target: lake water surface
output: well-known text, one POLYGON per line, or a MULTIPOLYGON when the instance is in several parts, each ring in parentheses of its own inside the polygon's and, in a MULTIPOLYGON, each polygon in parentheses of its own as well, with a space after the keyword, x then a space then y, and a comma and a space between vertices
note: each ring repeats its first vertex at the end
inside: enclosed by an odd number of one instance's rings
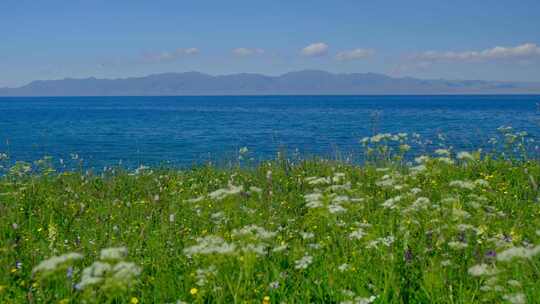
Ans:
POLYGON ((510 125, 517 130, 527 131, 531 138, 540 138, 540 96, 521 96, 252 96, 194 97, 76 97, 0 98, 0 152, 7 152, 12 159, 31 161, 47 155, 67 159, 75 152, 90 166, 101 167, 122 163, 129 167, 167 163, 184 166, 211 160, 234 159, 239 148, 246 146, 250 151, 250 156, 257 160, 275 157, 277 150, 297 151, 303 155, 317 155, 331 157, 339 153, 360 154, 359 140, 376 132, 417 132, 427 139, 435 139, 441 133, 446 135, 448 143, 458 149, 471 149, 484 146, 499 126, 510 125))

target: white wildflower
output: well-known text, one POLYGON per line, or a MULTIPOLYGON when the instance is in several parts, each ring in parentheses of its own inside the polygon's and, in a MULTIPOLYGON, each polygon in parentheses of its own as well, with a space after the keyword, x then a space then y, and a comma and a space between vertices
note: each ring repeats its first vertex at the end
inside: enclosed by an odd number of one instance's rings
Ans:
POLYGON ((196 254, 229 254, 234 253, 236 248, 234 244, 227 243, 224 239, 218 236, 214 236, 210 235, 202 238, 197 238, 197 244, 193 246, 188 247, 184 249, 184 253, 189 256, 196 254))
POLYGON ((224 188, 216 190, 208 194, 211 199, 218 200, 223 200, 226 196, 237 194, 243 191, 243 186, 236 186, 230 183, 229 182, 228 188, 224 188))
POLYGON ((103 260, 120 260, 127 256, 128 251, 126 247, 114 247, 110 248, 106 248, 101 250, 100 255, 100 259, 103 260))
POLYGON ((468 273, 473 276, 489 276, 494 275, 498 273, 497 269, 493 266, 491 266, 482 263, 482 264, 475 265, 471 267, 468 269, 468 273))
POLYGON ((338 267, 339 271, 344 272, 350 269, 350 265, 346 263, 342 264, 338 267))
POLYGON ((88 286, 97 284, 103 281, 106 274, 111 271, 112 267, 110 264, 102 262, 96 261, 91 265, 82 270, 81 281, 77 284, 76 289, 83 289, 88 286))
POLYGON ((513 247, 503 251, 501 253, 497 254, 497 260, 500 261, 509 261, 515 258, 531 259, 533 257, 540 253, 540 245, 537 246, 533 248, 517 247, 513 247))
POLYGON ((362 228, 358 228, 349 234, 349 238, 358 240, 364 237, 366 234, 362 228))
POLYGON ((420 156, 415 158, 415 162, 420 163, 418 164, 423 164, 429 161, 431 157, 424 155, 420 156))
POLYGON ((328 208, 329 212, 333 214, 338 213, 346 212, 348 210, 344 208, 344 207, 339 204, 331 204, 327 206, 329 207, 328 208))
POLYGON ((443 156, 450 156, 450 151, 447 149, 437 149, 436 151, 435 149, 435 154, 443 156))
POLYGON ((313 233, 307 232, 300 232, 301 237, 305 240, 314 238, 315 235, 313 233))
POLYGON ((472 154, 468 152, 464 151, 462 151, 457 154, 457 158, 461 160, 465 160, 474 161, 474 158, 472 154))
POLYGON ((258 187, 252 186, 249 188, 249 191, 252 193, 258 193, 258 194, 262 193, 262 189, 258 187))
POLYGON ((136 266, 134 263, 130 262, 121 261, 114 266, 112 270, 113 273, 112 278, 114 284, 119 284, 123 286, 129 286, 135 277, 139 276, 141 272, 140 267, 136 266))
POLYGON ((503 296, 503 298, 513 304, 525 304, 526 302, 526 298, 524 294, 522 293, 517 293, 513 294, 508 294, 503 296))
POLYGON ((196 203, 202 201, 204 198, 204 196, 199 196, 199 197, 188 199, 187 198, 186 202, 191 203, 196 203))
POLYGON ((385 208, 392 209, 396 208, 396 204, 402 199, 402 196, 397 196, 386 200, 382 205, 385 208))
POLYGON ((306 255, 300 259, 295 261, 295 269, 307 269, 310 264, 311 264, 313 260, 312 256, 306 255))
POLYGON ((250 236, 254 237, 258 239, 269 239, 274 237, 277 233, 275 232, 265 230, 265 229, 254 224, 252 224, 244 227, 238 230, 234 229, 231 233, 235 236, 250 236))
POLYGON ((45 273, 53 272, 62 266, 66 264, 83 258, 83 255, 76 253, 68 253, 63 255, 58 256, 54 256, 48 259, 41 262, 33 269, 32 273, 40 272, 45 273))
POLYGON ((472 190, 475 188, 476 184, 470 181, 468 181, 454 180, 449 183, 449 186, 452 187, 460 188, 465 189, 472 190))

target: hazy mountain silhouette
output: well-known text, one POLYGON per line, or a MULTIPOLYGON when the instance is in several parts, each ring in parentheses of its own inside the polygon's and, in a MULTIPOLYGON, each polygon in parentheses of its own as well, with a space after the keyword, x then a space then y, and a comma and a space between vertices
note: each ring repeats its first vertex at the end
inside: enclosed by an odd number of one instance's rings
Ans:
POLYGON ((370 94, 540 94, 540 83, 528 82, 485 81, 475 80, 446 80, 442 79, 426 80, 408 77, 398 78, 372 73, 335 74, 323 71, 306 70, 288 73, 278 76, 269 76, 248 73, 214 76, 197 72, 155 74, 144 77, 136 77, 120 79, 98 79, 94 78, 33 81, 27 85, 17 88, 8 88, 0 89, 0 96, 122 96, 145 95, 274 95, 287 94, 291 95, 370 94))

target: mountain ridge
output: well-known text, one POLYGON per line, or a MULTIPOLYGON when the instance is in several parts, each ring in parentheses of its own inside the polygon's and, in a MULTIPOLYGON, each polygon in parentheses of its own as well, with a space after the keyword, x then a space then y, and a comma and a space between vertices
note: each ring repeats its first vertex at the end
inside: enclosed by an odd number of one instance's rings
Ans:
POLYGON ((371 95, 454 94, 540 94, 540 82, 525 82, 470 80, 424 79, 409 77, 392 77, 387 75, 374 73, 332 73, 320 70, 302 70, 289 72, 276 76, 271 76, 254 73, 242 73, 223 75, 211 75, 195 71, 176 73, 175 72, 152 74, 145 76, 108 79, 101 79, 93 77, 83 78, 68 78, 57 80, 37 80, 17 88, 0 88, 0 96, 153 96, 198 95, 371 95))

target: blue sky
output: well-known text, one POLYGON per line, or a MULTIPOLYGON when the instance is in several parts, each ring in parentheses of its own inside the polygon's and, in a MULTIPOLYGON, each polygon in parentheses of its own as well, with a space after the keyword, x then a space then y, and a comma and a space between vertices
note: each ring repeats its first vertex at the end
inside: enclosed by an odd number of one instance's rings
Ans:
POLYGON ((136 76, 165 72, 199 71, 214 74, 253 72, 274 75, 300 69, 321 69, 333 72, 377 72, 402 77, 540 81, 540 0, 507 1, 503 0, 404 1, 340 0, 271 1, 145 0, 1 0, 0 5, 0 86, 18 86, 37 79, 49 79, 90 77, 109 78, 136 76))

